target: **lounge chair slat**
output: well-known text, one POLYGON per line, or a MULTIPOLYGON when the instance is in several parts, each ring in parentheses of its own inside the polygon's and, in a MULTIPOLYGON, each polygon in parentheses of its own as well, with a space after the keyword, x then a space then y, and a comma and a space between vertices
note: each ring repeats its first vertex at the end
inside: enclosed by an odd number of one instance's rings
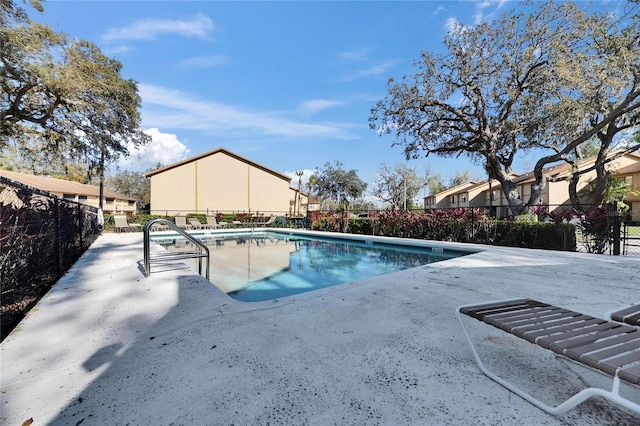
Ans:
POLYGON ((633 315, 625 318, 624 321, 626 323, 637 326, 640 326, 640 313, 633 315))
MULTIPOLYGON (((585 354, 602 350, 615 345, 624 344, 633 341, 637 341, 640 345, 640 331, 636 330, 626 333, 623 328, 619 335, 590 343, 585 345, 582 345, 567 349, 564 354, 570 358, 579 361, 581 357, 585 354)), ((617 329, 611 329, 611 333, 617 331, 617 329)), ((601 337, 608 337, 605 332, 601 337)))
POLYGON ((508 316, 493 316, 493 315, 484 317, 483 321, 489 324, 503 329, 510 332, 511 329, 520 326, 524 326, 538 322, 548 321, 559 318, 568 314, 557 311, 550 311, 545 309, 537 310, 526 309, 508 316))
POLYGON ((640 326, 640 303, 636 304, 628 307, 615 312, 611 313, 611 319, 615 321, 622 322, 635 326, 640 326))
POLYGON ((547 336, 555 333, 564 332, 568 332, 577 328, 585 327, 594 322, 596 320, 591 317, 583 316, 570 317, 571 321, 565 323, 561 323, 554 321, 544 322, 532 320, 526 323, 518 324, 509 328, 500 327, 503 329, 519 337, 524 338, 535 343, 535 339, 542 336, 547 336))
POLYGON ((593 345, 602 345, 607 346, 617 343, 612 339, 626 338, 627 333, 634 330, 628 327, 618 326, 620 327, 612 327, 609 329, 596 334, 578 337, 555 342, 550 344, 548 348, 555 352, 568 355, 564 352, 578 347, 581 351, 584 347, 586 349, 581 352, 585 353, 598 348, 591 349, 587 348, 593 345), (600 339, 604 339, 609 338, 605 341, 600 339))
MULTIPOLYGON (((633 351, 635 352, 622 353, 619 355, 609 359, 599 362, 596 368, 606 372, 609 374, 614 375, 616 371, 619 367, 625 367, 630 366, 634 363, 640 361, 640 351, 633 351)), ((634 349, 638 349, 636 345, 634 349)), ((626 349, 633 350, 628 348, 626 349)))
POLYGON ((628 368, 624 368, 619 371, 619 377, 623 380, 632 383, 640 385, 640 365, 636 365, 628 368))
POLYGON ((522 305, 496 308, 489 310, 485 309, 477 312, 483 316, 489 316, 493 318, 503 318, 513 316, 527 315, 540 312, 538 313, 552 312, 560 310, 560 308, 553 307, 549 306, 535 306, 528 304, 524 304, 522 305))
MULTIPOLYGON (((627 342, 623 344, 587 354, 582 355, 578 360, 592 367, 600 369, 607 368, 608 365, 610 369, 603 370, 610 374, 614 374, 616 368, 625 365, 623 355, 627 352, 638 348, 638 342, 627 342), (613 359, 608 361, 608 358, 616 358, 619 358, 617 362, 613 359), (619 365, 618 362, 623 362, 619 365)), ((640 352, 636 352, 636 360, 640 360, 640 352)), ((630 363, 630 361, 625 363, 630 363)))
POLYGON ((630 344, 625 348, 629 351, 624 354, 620 349, 620 355, 615 356, 605 361, 606 364, 617 367, 624 367, 629 366, 640 361, 640 346, 634 342, 630 344))
POLYGON ((622 322, 623 321, 625 317, 635 314, 640 313, 640 304, 637 305, 633 305, 615 312, 611 315, 611 316, 613 320, 622 322))
POLYGON ((484 318, 483 321, 494 326, 509 325, 515 326, 519 323, 523 324, 532 323, 532 320, 538 322, 546 321, 564 317, 576 316, 576 314, 570 311, 555 309, 557 310, 539 309, 528 309, 517 312, 515 312, 510 315, 489 315, 484 318))
POLYGON ((514 300, 507 303, 501 302, 497 302, 477 305, 471 306, 462 307, 461 310, 464 314, 471 316, 475 318, 480 319, 485 315, 492 312, 496 312, 500 310, 504 310, 513 308, 520 309, 524 307, 528 307, 528 299, 520 299, 518 300, 514 300))
POLYGON ((594 319, 574 326, 560 333, 554 333, 543 335, 539 333, 532 333, 526 336, 527 340, 531 337, 535 338, 535 343, 547 349, 552 343, 565 341, 571 338, 592 335, 616 327, 616 325, 602 320, 594 319))
POLYGON ((562 315, 562 316, 549 319, 542 319, 539 321, 529 321, 527 324, 517 325, 511 331, 519 337, 522 337, 526 334, 532 334, 538 331, 545 334, 552 333, 559 330, 565 330, 574 327, 585 324, 586 320, 593 320, 592 317, 569 315, 562 315))
MULTIPOLYGON (((590 360, 599 362, 605 360, 609 358, 613 358, 618 357, 625 354, 633 351, 637 351, 637 356, 640 356, 640 341, 636 340, 630 340, 618 345, 614 345, 597 351, 593 351, 587 354, 584 354, 581 358, 581 360, 590 360)), ((618 366, 624 365, 623 363, 618 366)))

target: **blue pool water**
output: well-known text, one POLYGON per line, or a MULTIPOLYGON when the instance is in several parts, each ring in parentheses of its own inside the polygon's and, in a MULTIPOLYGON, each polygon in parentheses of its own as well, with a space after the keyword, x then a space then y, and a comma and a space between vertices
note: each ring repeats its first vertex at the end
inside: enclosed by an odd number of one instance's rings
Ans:
MULTIPOLYGON (((338 239, 319 238, 273 233, 262 233, 251 235, 204 235, 198 237, 210 247, 211 259, 210 280, 231 297, 240 301, 251 302, 270 300, 337 285, 465 255, 470 253, 435 248, 406 246, 338 239)), ((157 241, 171 251, 190 247, 185 240, 178 238, 157 241)))

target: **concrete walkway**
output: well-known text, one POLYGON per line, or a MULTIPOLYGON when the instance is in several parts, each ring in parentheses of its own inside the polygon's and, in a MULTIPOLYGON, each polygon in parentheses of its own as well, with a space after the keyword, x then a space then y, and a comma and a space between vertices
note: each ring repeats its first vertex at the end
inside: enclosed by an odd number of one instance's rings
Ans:
MULTIPOLYGON (((601 400, 592 400, 561 416, 550 416, 485 377, 475 365, 454 314, 456 307, 467 303, 524 296, 600 317, 609 310, 640 299, 640 257, 629 257, 470 246, 483 252, 353 283, 268 302, 246 303, 234 301, 180 263, 157 269, 146 279, 142 271, 142 234, 103 234, 1 345, 1 425, 19 425, 31 418, 34 425, 264 425, 269 424, 306 425, 640 425, 640 417, 601 400)), ((473 320, 469 324, 487 364, 549 403, 555 405, 588 384, 608 386, 609 378, 473 320)), ((640 403, 640 388, 623 385, 622 393, 640 403)))

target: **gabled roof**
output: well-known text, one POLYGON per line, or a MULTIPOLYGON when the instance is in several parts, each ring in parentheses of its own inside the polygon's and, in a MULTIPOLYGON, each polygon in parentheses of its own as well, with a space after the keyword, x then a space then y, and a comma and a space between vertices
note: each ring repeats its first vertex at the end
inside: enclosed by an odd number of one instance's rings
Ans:
POLYGON ((638 162, 625 167, 618 170, 612 173, 613 176, 626 175, 636 173, 640 173, 640 162, 638 162))
MULTIPOLYGON (((84 184, 77 182, 54 178, 34 175, 4 170, 0 169, 0 176, 45 192, 66 194, 83 195, 99 197, 100 192, 100 188, 96 186, 84 184)), ((103 197, 112 198, 123 200, 130 200, 135 201, 135 199, 108 189, 103 187, 103 197)))
MULTIPOLYGON (((562 163, 543 168, 543 174, 550 177, 555 177, 563 173, 567 172, 571 170, 571 165, 568 163, 562 163)), ((534 171, 530 171, 519 176, 513 180, 514 185, 521 184, 533 182, 535 181, 535 176, 534 171)), ((588 163, 592 163, 595 159, 595 157, 590 158, 579 163, 579 167, 580 167, 588 163)))
POLYGON ((190 158, 146 173, 147 178, 181 166, 215 154, 224 154, 247 164, 251 166, 264 171, 289 182, 291 181, 291 177, 283 174, 259 164, 232 152, 221 147, 190 158))
POLYGON ((464 191, 468 188, 473 186, 476 185, 476 181, 469 181, 444 190, 434 194, 428 195, 430 196, 424 197, 426 198, 438 196, 445 196, 459 192, 464 191))
MULTIPOLYGON (((571 170, 571 164, 564 162, 548 167, 543 169, 543 174, 550 177, 558 177, 558 176, 566 173, 568 174, 571 170)), ((516 179, 514 179, 514 183, 517 184, 531 183, 535 181, 534 171, 530 171, 522 175, 516 179)), ((583 169, 592 165, 597 161, 597 156, 592 156, 578 162, 577 165, 578 169, 583 169)), ((621 170, 626 170, 634 167, 638 167, 640 163, 636 163, 619 170, 612 171, 612 174, 617 175, 621 174, 621 170)), ((628 153, 624 156, 629 156, 636 157, 640 162, 640 156, 636 153, 628 153)), ((609 152, 608 157, 612 157, 620 153, 620 150, 609 152)), ((632 172, 626 171, 623 173, 634 173, 632 172)))
MULTIPOLYGON (((473 185, 465 188, 457 192, 459 193, 463 193, 471 192, 480 188, 483 188, 480 190, 484 191, 484 190, 489 188, 489 180, 484 180, 473 185)), ((501 185, 500 184, 496 179, 492 179, 491 182, 492 187, 498 187, 501 185)), ((514 178, 518 178, 518 175, 514 173, 509 174, 514 178)))

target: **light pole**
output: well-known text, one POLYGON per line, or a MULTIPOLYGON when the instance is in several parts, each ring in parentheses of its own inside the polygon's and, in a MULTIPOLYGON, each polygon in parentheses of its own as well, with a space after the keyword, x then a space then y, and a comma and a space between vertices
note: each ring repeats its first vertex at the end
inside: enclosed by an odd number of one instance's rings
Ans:
POLYGON ((407 189, 406 178, 407 177, 403 178, 403 182, 404 200, 404 210, 407 210, 407 189))

